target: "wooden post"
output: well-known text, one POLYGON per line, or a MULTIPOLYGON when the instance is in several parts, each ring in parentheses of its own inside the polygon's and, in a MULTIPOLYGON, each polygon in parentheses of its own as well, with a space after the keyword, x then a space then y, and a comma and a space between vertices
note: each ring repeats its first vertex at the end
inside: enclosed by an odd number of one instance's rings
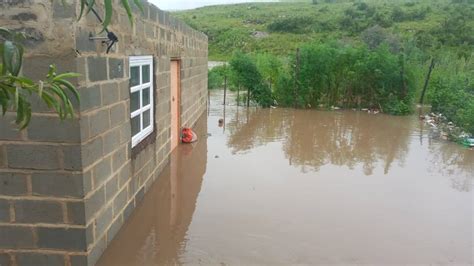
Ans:
POLYGON ((224 96, 223 105, 226 105, 226 98, 227 82, 227 75, 225 75, 224 78, 224 96))
POLYGON ((297 48, 296 53, 296 63, 295 76, 294 93, 294 108, 296 108, 298 107, 297 100, 298 94, 297 96, 298 86, 298 82, 300 63, 300 50, 301 49, 297 48))
POLYGON ((249 107, 250 97, 250 88, 247 88, 247 109, 249 107))
POLYGON ((401 67, 400 74, 402 89, 402 97, 406 97, 407 93, 408 95, 407 86, 405 80, 405 70, 404 66, 405 62, 404 61, 404 57, 402 53, 400 60, 401 67))
POLYGON ((237 95, 237 106, 241 105, 240 104, 240 85, 238 86, 237 95))
POLYGON ((431 62, 427 76, 425 80, 424 86, 422 92, 422 94, 420 98, 420 105, 423 105, 424 99, 425 94, 428 86, 430 77, 433 69, 435 66, 435 61, 433 57, 431 61, 431 62))

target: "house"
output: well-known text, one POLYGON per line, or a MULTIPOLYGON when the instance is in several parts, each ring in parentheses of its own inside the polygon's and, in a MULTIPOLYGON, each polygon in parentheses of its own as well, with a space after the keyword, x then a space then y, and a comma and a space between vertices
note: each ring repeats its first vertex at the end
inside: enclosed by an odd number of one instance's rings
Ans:
MULTIPOLYGON (((152 5, 145 2, 143 14, 135 10, 135 24, 131 24, 121 4, 114 4, 114 16, 108 29, 119 40, 112 45, 97 18, 92 12, 77 22, 80 5, 77 0, 69 0, 63 5, 61 1, 39 0, 7 1, 1 3, 0 25, 12 29, 19 29, 27 33, 25 63, 22 70, 25 75, 39 79, 44 78, 49 65, 55 63, 62 72, 70 71, 81 73, 81 77, 73 81, 81 94, 81 103, 75 103, 76 115, 74 119, 61 122, 45 105, 34 99, 32 121, 26 130, 20 131, 11 123, 13 116, 9 114, 0 119, 0 265, 94 265, 169 161, 170 155, 179 142, 180 127, 192 127, 207 108, 207 37, 152 5)), ((99 5, 96 12, 101 16, 103 8, 99 5)))

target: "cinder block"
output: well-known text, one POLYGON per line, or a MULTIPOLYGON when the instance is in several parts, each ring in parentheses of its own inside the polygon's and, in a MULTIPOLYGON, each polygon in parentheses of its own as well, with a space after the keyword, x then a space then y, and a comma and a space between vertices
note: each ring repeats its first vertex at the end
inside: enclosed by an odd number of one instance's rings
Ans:
POLYGON ((122 189, 114 200, 113 206, 114 204, 114 210, 116 214, 122 211, 126 204, 128 199, 127 189, 126 187, 122 187, 124 188, 122 189))
POLYGON ((115 150, 118 148, 119 148, 120 142, 120 128, 119 128, 112 130, 103 137, 103 142, 104 148, 103 146, 104 151, 104 155, 106 155, 115 150))
POLYGON ((93 109, 101 107, 102 103, 101 102, 102 97, 101 96, 101 90, 99 85, 95 85, 88 87, 79 89, 81 100, 80 107, 81 105, 81 111, 84 111, 93 109))
POLYGON ((8 165, 11 168, 28 169, 51 170, 59 169, 58 149, 57 146, 43 145, 7 145, 7 149, 8 165))
POLYGON ((90 136, 93 137, 104 132, 110 128, 109 110, 101 110, 90 116, 90 136))
POLYGON ((127 80, 125 80, 118 83, 120 94, 120 99, 121 101, 126 100, 130 98, 130 90, 129 81, 127 80))
POLYGON ((117 103, 119 100, 119 95, 120 93, 117 82, 113 81, 105 84, 102 84, 102 103, 105 107, 105 105, 109 105, 117 103))
POLYGON ((0 138, 3 140, 21 140, 22 138, 22 134, 14 122, 15 120, 15 115, 11 113, 8 113, 4 116, 0 116, 0 138))
POLYGON ((102 57, 89 57, 87 58, 88 68, 88 74, 89 80, 93 82, 98 81, 106 80, 108 79, 107 72, 107 62, 106 58, 102 57))
POLYGON ((0 167, 6 167, 7 165, 6 149, 6 145, 4 145, 0 144, 0 167))
POLYGON ((80 225, 85 225, 86 222, 85 217, 85 206, 84 202, 80 201, 82 202, 68 202, 66 206, 67 206, 67 212, 69 224, 80 225))
POLYGON ((14 201, 15 217, 15 221, 18 223, 63 223, 63 215, 62 208, 59 202, 49 201, 23 200, 14 201))
POLYGON ((125 209, 123 213, 123 217, 124 221, 128 220, 128 219, 133 212, 134 208, 135 208, 135 204, 134 200, 133 200, 129 202, 125 209))
POLYGON ((54 3, 53 1, 53 18, 58 19, 67 18, 65 19, 70 19, 75 17, 75 5, 67 2, 66 1, 60 2, 55 1, 54 3))
MULTIPOLYGON (((95 240, 94 235, 94 230, 95 224, 96 223, 92 222, 87 226, 86 231, 86 240, 88 249, 88 251, 93 243, 94 245, 95 240)), ((97 237, 99 237, 98 235, 97 237)))
POLYGON ((57 228, 40 227, 37 228, 38 246, 39 248, 54 249, 66 250, 71 251, 86 251, 86 239, 85 228, 57 228))
POLYGON ((149 19, 156 22, 158 19, 158 8, 152 4, 150 4, 149 15, 149 19))
POLYGON ((73 171, 81 170, 82 168, 81 145, 74 145, 72 146, 61 146, 61 147, 63 154, 63 166, 65 170, 75 170, 73 171))
POLYGON ((88 259, 88 265, 95 265, 105 250, 107 246, 106 237, 105 233, 104 236, 96 242, 95 246, 92 249, 89 254, 88 259))
POLYGON ((119 176, 119 187, 123 187, 128 181, 131 177, 132 174, 131 169, 131 163, 129 162, 128 161, 120 171, 119 176))
POLYGON ((23 253, 18 253, 16 254, 16 258, 18 265, 25 266, 64 266, 65 264, 65 259, 64 255, 55 254, 35 253, 25 253, 21 252, 23 253))
POLYGON ((123 224, 122 216, 120 214, 112 223, 112 224, 107 233, 107 245, 111 244, 110 243, 114 238, 115 237, 122 226, 123 224))
POLYGON ((112 222, 112 218, 113 212, 112 205, 110 205, 102 211, 98 216, 95 222, 95 234, 96 236, 100 236, 106 233, 106 230, 108 227, 112 222))
POLYGON ((99 162, 94 168, 93 173, 94 183, 96 187, 100 186, 103 183, 111 176, 111 157, 108 157, 99 162))
POLYGON ((135 197, 135 201, 137 205, 142 201, 145 195, 145 189, 143 186, 137 193, 135 197))
MULTIPOLYGON (((26 195, 28 191, 27 190, 27 175, 23 174, 16 173, 12 173, 0 172, 0 195, 15 196, 26 195)), ((0 155, 1 153, 1 148, 0 150, 0 155)))
POLYGON ((92 40, 89 39, 90 32, 86 30, 79 27, 77 27, 76 30, 76 49, 82 52, 95 52, 96 50, 96 41, 92 40))
POLYGON ((8 201, 4 199, 0 199, 0 222, 9 222, 10 220, 10 205, 8 201))
POLYGON ((120 143, 131 142, 131 125, 128 118, 127 117, 125 124, 124 122, 121 126, 121 136, 120 143))
POLYGON ((0 248, 11 248, 15 249, 20 248, 35 248, 35 243, 32 228, 26 227, 14 226, 6 225, 2 225, 0 228, 0 248), (13 238, 16 241, 12 241, 13 238))
POLYGON ((121 168, 129 158, 128 157, 127 149, 126 146, 123 146, 118 149, 117 149, 112 156, 112 172, 114 172, 121 168))
POLYGON ((10 255, 6 253, 0 253, 0 265, 3 266, 13 266, 13 263, 10 258, 10 255))
POLYGON ((109 202, 112 198, 118 191, 118 174, 114 176, 106 183, 106 202, 109 202))
POLYGON ((87 256, 75 255, 71 255, 70 258, 71 266, 87 266, 87 256))
POLYGON ((125 122, 127 118, 126 112, 126 108, 124 103, 121 103, 111 107, 110 112, 111 127, 113 128, 114 127, 125 122))
POLYGON ((51 196, 76 198, 80 198, 84 197, 83 174, 61 173, 47 173, 41 172, 39 173, 34 173, 32 176, 32 192, 34 195, 47 196, 51 196))
POLYGON ((124 64, 123 59, 109 58, 109 78, 112 79, 116 79, 123 78, 124 76, 124 64))
POLYGON ((98 137, 93 140, 87 143, 83 146, 82 147, 81 151, 82 155, 81 155, 83 166, 86 167, 90 165, 100 159, 103 155, 103 142, 101 137, 98 137))
POLYGON ((62 121, 57 117, 44 116, 33 116, 29 125, 27 129, 29 140, 40 141, 62 142, 66 142, 70 143, 73 142, 77 143, 80 142, 80 132, 79 123, 77 119, 71 120, 70 119, 62 121))
POLYGON ((95 192, 91 197, 86 199, 85 202, 85 206, 86 222, 89 222, 90 220, 97 211, 104 205, 105 201, 105 189, 103 185, 101 188, 96 191, 95 192))

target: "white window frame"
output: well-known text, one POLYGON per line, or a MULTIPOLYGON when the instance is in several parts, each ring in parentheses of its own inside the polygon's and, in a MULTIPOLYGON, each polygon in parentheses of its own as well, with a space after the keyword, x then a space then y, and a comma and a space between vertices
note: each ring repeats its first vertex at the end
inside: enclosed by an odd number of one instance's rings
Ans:
POLYGON ((130 119, 131 119, 137 116, 141 116, 140 123, 140 131, 136 135, 132 136, 132 147, 134 147, 142 141, 153 132, 154 128, 154 102, 153 93, 154 89, 153 78, 153 56, 130 56, 129 59, 129 67, 130 79, 131 77, 131 68, 138 66, 140 70, 139 73, 139 78, 140 84, 135 86, 130 86, 130 98, 132 93, 139 92, 139 101, 140 105, 139 109, 132 112, 130 109, 130 119), (144 65, 149 65, 149 72, 150 81, 147 83, 143 83, 143 77, 142 66, 146 66, 144 65), (149 91, 150 95, 149 96, 150 102, 147 106, 143 106, 143 90, 150 87, 149 91), (143 114, 150 109, 150 125, 143 129, 143 114))

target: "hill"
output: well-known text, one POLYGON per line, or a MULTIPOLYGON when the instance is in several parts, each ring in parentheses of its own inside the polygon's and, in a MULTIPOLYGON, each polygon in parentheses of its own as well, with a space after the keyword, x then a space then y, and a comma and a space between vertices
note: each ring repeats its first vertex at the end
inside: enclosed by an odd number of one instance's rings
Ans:
POLYGON ((286 55, 292 53, 299 45, 312 41, 333 39, 349 42, 361 42, 376 27, 391 35, 394 42, 401 43, 411 39, 424 49, 434 49, 445 48, 457 50, 462 52, 471 51, 474 44, 474 0, 420 0, 416 1, 396 0, 392 1, 384 0, 350 1, 322 0, 316 0, 309 2, 252 3, 212 6, 177 12, 173 14, 182 19, 194 28, 204 32, 209 36, 209 54, 210 60, 228 60, 235 50, 241 50, 245 52, 267 52, 278 55, 286 55))

